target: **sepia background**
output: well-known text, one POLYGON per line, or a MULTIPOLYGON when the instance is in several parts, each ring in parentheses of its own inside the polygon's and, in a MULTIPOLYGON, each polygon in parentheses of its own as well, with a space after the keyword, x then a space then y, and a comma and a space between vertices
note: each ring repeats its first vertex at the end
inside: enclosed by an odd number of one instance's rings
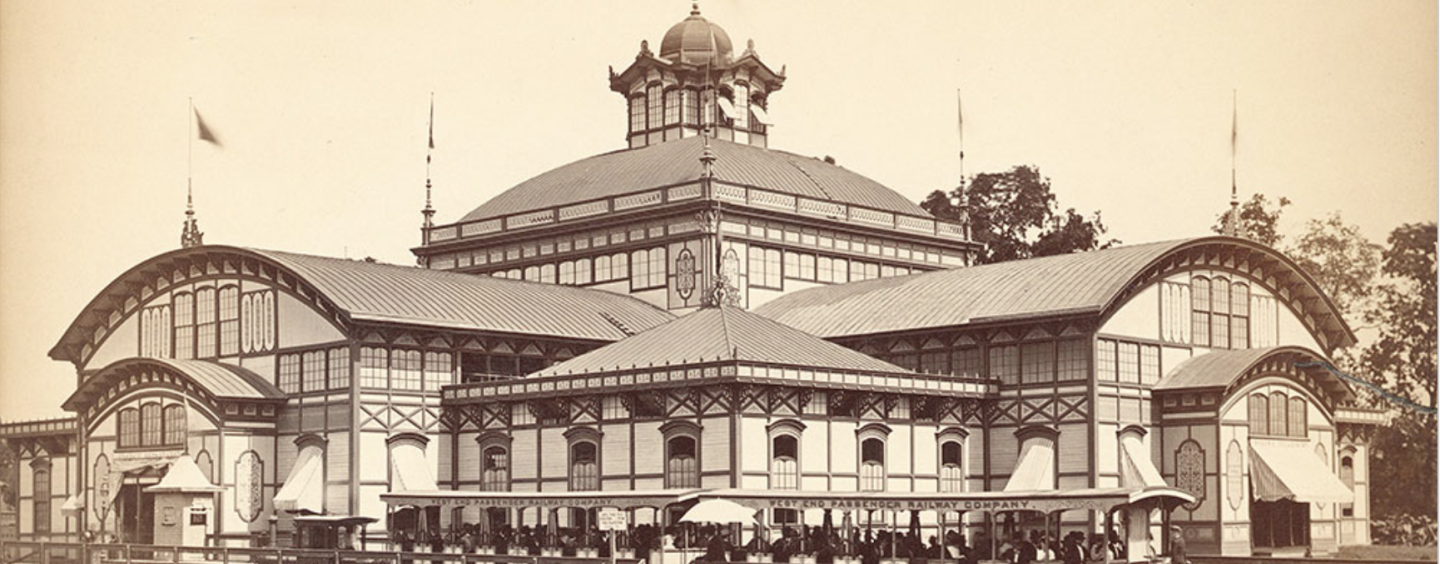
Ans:
MULTIPOLYGON (((45 355, 81 308, 117 274, 148 257, 178 247, 188 172, 206 242, 413 264, 424 194, 427 111, 431 92, 435 99, 434 199, 438 223, 450 223, 509 186, 564 163, 624 146, 625 100, 608 89, 606 67, 621 69, 691 8, 687 1, 279 2, 2 0, 0 4, 0 421, 53 416, 74 385, 74 369, 45 355), (224 146, 193 143, 190 98, 224 146)), ((786 67, 786 87, 771 99, 772 148, 836 160, 916 200, 957 183, 956 87, 964 91, 966 175, 1032 164, 1051 179, 1061 207, 1101 213, 1112 237, 1131 244, 1206 234, 1229 200, 1232 92, 1238 92, 1238 179, 1241 198, 1257 192, 1290 198, 1283 233, 1335 210, 1377 244, 1400 223, 1435 220, 1437 187, 1437 15, 1434 1, 1154 2, 877 2, 706 0, 702 15, 726 28, 740 51, 750 37, 768 64, 786 67)))

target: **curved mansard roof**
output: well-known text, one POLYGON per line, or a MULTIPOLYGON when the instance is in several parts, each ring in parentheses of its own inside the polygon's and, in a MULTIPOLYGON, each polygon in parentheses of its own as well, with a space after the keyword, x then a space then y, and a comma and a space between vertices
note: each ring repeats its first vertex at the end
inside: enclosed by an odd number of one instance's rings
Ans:
MULTIPOLYGON (((703 171, 700 159, 703 149, 703 137, 692 137, 642 147, 605 153, 567 164, 536 176, 494 197, 462 218, 461 223, 481 220, 699 181, 703 171)), ((766 189, 791 195, 922 217, 930 217, 929 213, 904 196, 866 177, 816 158, 711 138, 710 146, 718 158, 714 165, 715 179, 721 182, 766 189)))
POLYGON ((83 361, 100 341, 151 294, 190 279, 214 276, 245 276, 269 281, 292 290, 343 325, 355 322, 387 323, 455 330, 520 334, 613 341, 673 319, 672 314, 634 298, 608 292, 344 259, 225 246, 204 246, 167 252, 135 266, 104 288, 76 318, 49 354, 57 360, 83 361))
POLYGON ((1323 392, 1334 400, 1352 399, 1354 395, 1348 383, 1320 365, 1328 362, 1323 356, 1302 347, 1282 346, 1251 349, 1213 351, 1185 360, 1164 376, 1153 388, 1157 391, 1221 389, 1228 394, 1250 377, 1272 372, 1286 373, 1295 377, 1317 391, 1323 392))
POLYGON ((1300 267, 1274 250, 1249 240, 1217 236, 1127 246, 1097 251, 1037 258, 808 289, 784 295, 759 307, 756 312, 806 332, 828 338, 1072 315, 1108 316, 1136 292, 1159 277, 1186 270, 1205 268, 1232 268, 1251 275, 1288 305, 1327 348, 1355 343, 1355 337, 1332 302, 1300 267))
POLYGON ((114 383, 146 370, 159 370, 184 376, 210 396, 223 399, 268 400, 280 401, 287 397, 279 389, 264 378, 243 367, 206 360, 180 360, 159 358, 135 357, 114 362, 85 380, 63 405, 68 410, 77 411, 90 400, 102 394, 114 383))

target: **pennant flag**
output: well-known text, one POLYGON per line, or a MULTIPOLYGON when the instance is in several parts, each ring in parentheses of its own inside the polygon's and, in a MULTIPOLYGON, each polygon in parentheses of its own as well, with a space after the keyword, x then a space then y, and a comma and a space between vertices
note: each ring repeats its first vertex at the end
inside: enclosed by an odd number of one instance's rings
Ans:
POLYGON ((1236 103, 1237 97, 1236 93, 1232 90, 1232 136, 1231 140, 1232 150, 1232 157, 1235 155, 1238 141, 1238 107, 1236 103))
POLYGON ((210 142, 218 147, 222 147, 223 145, 213 131, 207 125, 197 110, 193 110, 195 116, 198 133, 198 139, 204 141, 210 142))
POLYGON ((429 149, 434 149, 435 147, 433 126, 434 120, 434 112, 433 93, 430 105, 429 134, 429 149))

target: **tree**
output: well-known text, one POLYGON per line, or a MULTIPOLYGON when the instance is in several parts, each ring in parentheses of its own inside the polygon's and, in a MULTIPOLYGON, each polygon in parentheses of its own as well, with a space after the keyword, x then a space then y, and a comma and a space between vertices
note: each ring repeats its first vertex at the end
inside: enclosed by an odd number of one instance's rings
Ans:
MULTIPOLYGON (((1049 181, 1034 166, 1017 166, 1004 173, 982 173, 972 177, 965 190, 965 207, 973 239, 987 246, 977 262, 981 264, 1099 249, 1118 244, 1117 240, 1101 241, 1107 230, 1101 221, 1099 211, 1087 218, 1071 208, 1060 213, 1049 181)), ((937 189, 919 204, 937 218, 952 221, 960 221, 962 211, 951 203, 959 194, 959 188, 948 193, 937 189)))
MULTIPOLYGON (((1362 373, 1378 379, 1379 383, 1393 394, 1433 408, 1437 399, 1436 251, 1437 229, 1434 223, 1402 225, 1388 237, 1389 248, 1384 251, 1381 271, 1390 281, 1378 288, 1374 306, 1366 314, 1367 321, 1378 326, 1379 337, 1359 354, 1362 373)), ((1409 514, 1434 516, 1436 507, 1436 417, 1434 411, 1402 406, 1392 406, 1396 414, 1390 425, 1378 431, 1372 444, 1371 476, 1383 476, 1385 480, 1373 480, 1372 506, 1379 515, 1409 514)))
POLYGON ((1345 223, 1338 212, 1333 212, 1323 220, 1310 219, 1305 230, 1285 252, 1313 277, 1322 290, 1335 302, 1347 321, 1358 321, 1360 314, 1367 310, 1380 262, 1381 248, 1364 237, 1356 226, 1345 223))
MULTIPOLYGON (((1264 194, 1256 193, 1247 201, 1240 205, 1239 222, 1237 226, 1238 235, 1276 249, 1284 238, 1277 232, 1277 226, 1284 208, 1292 203, 1287 197, 1280 197, 1274 205, 1264 194)), ((1226 220, 1231 210, 1227 209, 1218 215, 1216 223, 1212 227, 1212 231, 1219 234, 1226 234, 1226 220)))

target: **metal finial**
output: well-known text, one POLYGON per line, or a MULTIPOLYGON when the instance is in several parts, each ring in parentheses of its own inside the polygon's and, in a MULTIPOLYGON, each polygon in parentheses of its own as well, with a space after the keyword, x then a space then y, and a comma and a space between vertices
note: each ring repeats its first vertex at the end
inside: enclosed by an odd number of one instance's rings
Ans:
POLYGON ((700 16, 700 10, 698 6, 698 2, 692 2, 692 7, 690 15, 695 16, 700 16))

